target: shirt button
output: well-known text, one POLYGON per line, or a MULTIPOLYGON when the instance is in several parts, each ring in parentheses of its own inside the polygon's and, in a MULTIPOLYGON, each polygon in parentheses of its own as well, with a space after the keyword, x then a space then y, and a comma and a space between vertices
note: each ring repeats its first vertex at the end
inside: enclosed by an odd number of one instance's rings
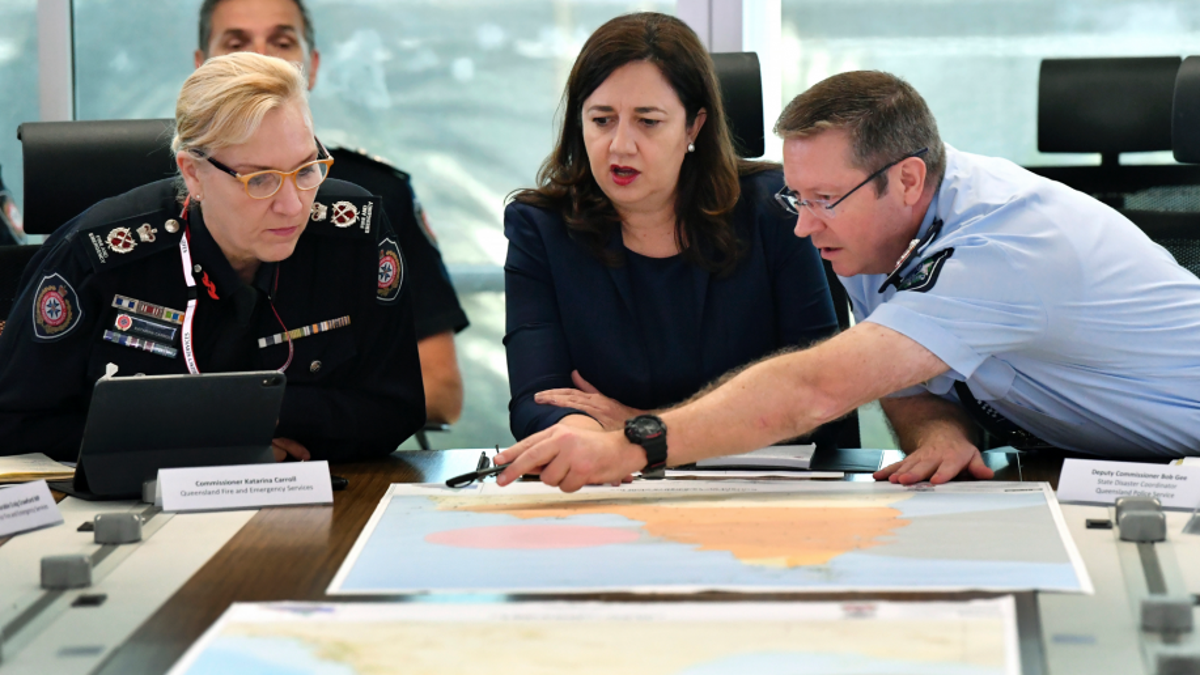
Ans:
POLYGON ((310 372, 316 373, 320 370, 322 365, 320 360, 314 360, 310 365, 310 372))
POLYGON ((174 219, 170 219, 165 222, 165 229, 170 233, 175 233, 179 230, 180 226, 179 222, 174 219))

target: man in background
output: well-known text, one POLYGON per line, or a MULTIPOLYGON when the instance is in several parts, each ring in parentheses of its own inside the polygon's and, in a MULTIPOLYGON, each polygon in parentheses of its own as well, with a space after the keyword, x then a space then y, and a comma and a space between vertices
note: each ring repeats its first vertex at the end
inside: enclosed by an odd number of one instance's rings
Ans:
MULTIPOLYGON (((405 259, 405 283, 411 283, 415 324, 429 422, 451 423, 457 420, 462 411, 463 385, 456 357, 454 334, 466 328, 469 322, 461 307, 422 208, 412 188, 409 175, 376 157, 341 148, 328 148, 336 161, 330 175, 356 184, 381 197, 383 206, 398 236, 405 259)), ((199 20, 199 46, 194 56, 197 67, 210 57, 248 50, 302 64, 311 89, 316 84, 321 55, 315 46, 315 29, 303 0, 203 0, 199 20)))

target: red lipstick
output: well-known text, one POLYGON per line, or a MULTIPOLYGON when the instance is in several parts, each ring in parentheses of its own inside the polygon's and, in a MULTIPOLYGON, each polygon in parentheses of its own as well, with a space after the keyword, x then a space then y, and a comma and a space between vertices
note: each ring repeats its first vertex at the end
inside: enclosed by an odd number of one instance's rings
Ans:
POLYGON ((634 182, 641 172, 631 167, 626 167, 614 164, 610 166, 610 175, 614 183, 620 186, 626 186, 634 182))

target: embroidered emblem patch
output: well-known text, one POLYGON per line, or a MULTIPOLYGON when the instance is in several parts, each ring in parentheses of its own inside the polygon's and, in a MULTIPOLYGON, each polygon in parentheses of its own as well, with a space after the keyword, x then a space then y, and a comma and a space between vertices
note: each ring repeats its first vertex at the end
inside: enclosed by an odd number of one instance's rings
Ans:
POLYGON ((310 212, 310 219, 314 222, 321 222, 326 219, 328 212, 328 207, 325 205, 315 201, 310 212))
POLYGON ((381 302, 389 302, 398 297, 403 281, 404 272, 402 259, 398 245, 390 239, 385 239, 380 244, 380 249, 378 275, 378 286, 377 290, 378 298, 381 302))
POLYGON ((118 227, 109 232, 106 239, 109 248, 116 253, 127 253, 133 250, 137 243, 129 227, 118 227))
POLYGON ((33 310, 35 339, 44 340, 53 340, 61 337, 69 332, 77 325, 82 316, 76 293, 69 283, 58 273, 43 278, 35 294, 33 310))
POLYGON ((346 228, 350 227, 356 223, 358 218, 358 208, 350 202, 346 201, 340 201, 333 204, 331 220, 336 227, 342 228, 346 228))
POLYGON ((897 284, 897 291, 926 292, 933 288, 944 265, 945 261, 951 257, 954 251, 952 247, 937 252, 923 261, 897 284))
POLYGON ((141 242, 150 243, 155 242, 158 230, 152 227, 149 223, 145 223, 137 229, 137 234, 141 242))

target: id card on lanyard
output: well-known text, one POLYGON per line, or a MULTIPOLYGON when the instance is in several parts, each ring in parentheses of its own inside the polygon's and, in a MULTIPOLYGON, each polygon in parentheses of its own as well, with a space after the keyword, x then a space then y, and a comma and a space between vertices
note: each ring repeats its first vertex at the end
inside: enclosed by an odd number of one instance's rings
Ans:
MULTIPOLYGON (((193 323, 198 297, 195 279, 193 275, 193 265, 190 249, 190 225, 185 225, 184 236, 180 238, 180 251, 184 277, 188 292, 188 299, 181 334, 181 345, 186 365, 190 374, 201 374, 195 357, 193 335, 193 323)), ((288 359, 278 372, 285 372, 292 361, 294 354, 293 340, 288 334, 288 359)), ((182 219, 187 223, 189 195, 183 206, 182 219)), ((271 307, 286 334, 287 330, 270 299, 271 307)), ((278 268, 276 268, 275 287, 278 282, 278 268)))

